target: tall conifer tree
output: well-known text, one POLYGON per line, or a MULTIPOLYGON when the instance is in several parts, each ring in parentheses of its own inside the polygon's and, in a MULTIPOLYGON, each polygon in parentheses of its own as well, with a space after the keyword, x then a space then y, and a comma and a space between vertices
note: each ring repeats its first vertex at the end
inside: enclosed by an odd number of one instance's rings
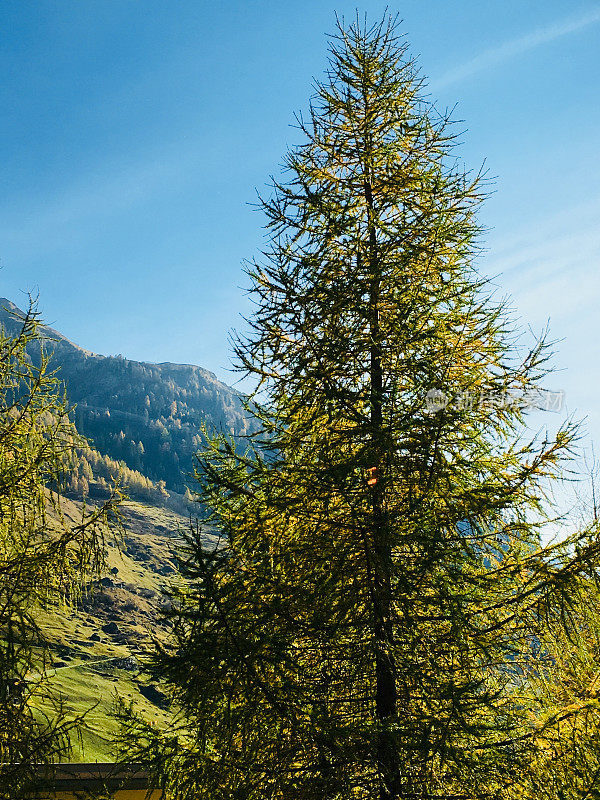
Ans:
POLYGON ((243 454, 222 438, 213 441, 199 459, 200 496, 222 536, 218 548, 206 548, 199 533, 189 535, 185 581, 172 610, 174 645, 158 651, 153 670, 170 684, 179 716, 167 739, 129 721, 130 731, 152 757, 171 798, 458 798, 509 797, 528 761, 535 734, 545 723, 525 713, 527 676, 539 669, 536 647, 549 614, 566 608, 573 583, 597 562, 598 544, 592 529, 554 549, 540 548, 540 528, 548 517, 544 488, 570 454, 576 430, 567 424, 552 438, 526 440, 525 414, 547 370, 544 342, 520 355, 507 311, 493 302, 476 266, 478 226, 474 215, 482 197, 481 176, 465 173, 455 157, 455 128, 424 99, 423 84, 392 18, 370 27, 358 19, 331 38, 329 71, 316 90, 307 120, 297 120, 304 142, 287 153, 285 176, 262 203, 270 245, 249 271, 256 306, 248 335, 235 340, 239 365, 257 383, 251 406, 262 427, 243 454))

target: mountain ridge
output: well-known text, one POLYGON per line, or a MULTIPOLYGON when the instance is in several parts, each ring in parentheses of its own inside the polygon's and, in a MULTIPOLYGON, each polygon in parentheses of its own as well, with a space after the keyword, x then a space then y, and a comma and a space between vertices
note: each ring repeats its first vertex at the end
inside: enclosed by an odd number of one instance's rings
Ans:
MULTIPOLYGON (((52 352, 51 365, 59 368, 58 377, 64 383, 69 401, 75 405, 74 420, 78 431, 89 439, 99 452, 126 465, 175 492, 184 493, 194 466, 194 455, 201 446, 206 434, 221 432, 240 438, 249 433, 249 424, 244 407, 242 394, 221 381, 206 368, 191 364, 178 364, 174 362, 142 362, 120 356, 104 356, 85 349, 74 343, 54 328, 41 323, 40 332, 47 350, 52 352)), ((20 324, 13 315, 23 316, 24 312, 7 298, 0 298, 0 322, 10 335, 17 332, 20 324)), ((39 348, 30 348, 30 358, 39 359, 39 348)))
MULTIPOLYGON (((114 354, 105 355, 82 347, 50 325, 41 321, 39 328, 42 338, 48 341, 56 341, 84 354, 88 357, 103 359, 108 358, 120 358, 137 363, 160 367, 165 366, 172 367, 193 368, 205 373, 207 377, 235 392, 233 388, 219 379, 215 373, 204 367, 195 364, 166 361, 142 361, 128 358, 119 354, 114 354)), ((26 313, 12 301, 5 297, 0 297, 0 323, 11 332, 15 332, 18 328, 18 321, 14 319, 12 315, 23 318, 26 313)))

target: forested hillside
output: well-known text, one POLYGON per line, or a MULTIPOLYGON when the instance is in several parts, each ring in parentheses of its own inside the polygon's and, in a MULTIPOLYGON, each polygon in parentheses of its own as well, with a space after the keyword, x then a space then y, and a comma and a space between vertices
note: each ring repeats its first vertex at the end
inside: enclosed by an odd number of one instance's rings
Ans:
MULTIPOLYGON (((53 329, 45 326, 40 328, 49 349, 54 350, 53 363, 66 387, 69 401, 76 406, 75 421, 79 432, 89 438, 97 450, 139 472, 154 482, 164 481, 166 488, 184 494, 186 477, 193 468, 193 456, 200 446, 203 426, 209 431, 222 430, 238 435, 246 433, 247 424, 240 394, 217 379, 214 374, 198 366, 167 363, 156 364, 133 361, 121 356, 102 356, 80 348, 53 329)), ((6 299, 0 299, 0 321, 9 333, 17 331, 18 325, 12 315, 21 313, 13 303, 6 299)), ((33 348, 29 354, 34 360, 38 355, 33 348)))

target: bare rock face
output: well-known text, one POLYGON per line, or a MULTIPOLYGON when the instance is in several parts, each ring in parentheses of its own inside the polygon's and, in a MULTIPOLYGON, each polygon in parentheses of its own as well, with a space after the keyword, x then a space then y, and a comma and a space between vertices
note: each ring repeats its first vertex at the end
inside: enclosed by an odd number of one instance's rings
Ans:
POLYGON ((114 664, 116 667, 124 670, 133 672, 139 670, 139 664, 136 658, 130 656, 120 659, 115 659, 114 664))

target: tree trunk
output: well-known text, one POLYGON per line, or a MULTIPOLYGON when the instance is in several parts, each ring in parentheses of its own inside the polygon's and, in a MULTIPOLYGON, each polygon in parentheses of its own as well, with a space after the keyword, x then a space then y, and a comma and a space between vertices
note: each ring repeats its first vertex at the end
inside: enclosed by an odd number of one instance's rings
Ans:
POLYGON ((392 556, 385 517, 383 498, 384 484, 385 454, 382 405, 383 399, 383 380, 380 335, 380 281, 376 233, 373 217, 373 200, 371 183, 367 178, 364 185, 368 214, 369 240, 368 244, 370 283, 369 297, 370 347, 370 417, 374 480, 371 489, 373 527, 372 532, 373 554, 373 581, 372 594, 374 625, 376 644, 376 716, 381 727, 378 735, 377 748, 377 759, 381 783, 380 794, 381 800, 391 800, 399 796, 400 776, 397 750, 393 735, 389 730, 389 724, 397 715, 396 671, 392 649, 393 643, 391 580, 392 556))

